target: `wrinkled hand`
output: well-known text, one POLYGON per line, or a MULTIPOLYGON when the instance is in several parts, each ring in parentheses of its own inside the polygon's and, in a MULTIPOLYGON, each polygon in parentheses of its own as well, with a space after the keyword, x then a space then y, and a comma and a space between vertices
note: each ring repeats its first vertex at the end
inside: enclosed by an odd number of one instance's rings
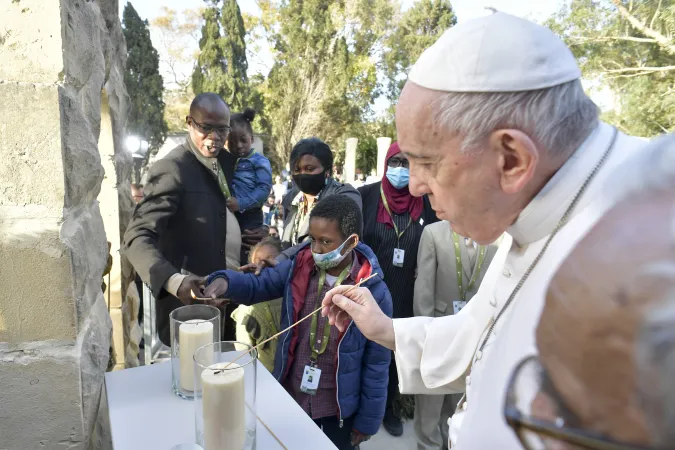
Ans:
POLYGON ((215 299, 220 298, 224 296, 228 289, 228 281, 223 278, 217 278, 204 288, 204 297, 215 299))
POLYGON ((355 288, 348 292, 354 286, 343 285, 330 290, 322 301, 322 316, 328 317, 330 324, 336 326, 340 332, 345 332, 351 319, 366 338, 381 344, 388 348, 393 349, 394 343, 393 321, 384 314, 368 289, 364 288, 355 288))
POLYGON ((239 271, 246 273, 253 273, 259 276, 263 269, 270 267, 274 267, 279 263, 273 258, 266 258, 261 260, 258 264, 252 263, 246 265, 239 268, 239 271))
POLYGON ((226 202, 228 209, 232 212, 238 212, 239 210, 239 204, 237 199, 233 197, 230 197, 226 202))
POLYGON ((264 226, 253 230, 244 230, 242 233, 242 246, 246 248, 251 248, 257 244, 263 239, 269 235, 269 228, 264 226))
POLYGON ((187 275, 183 280, 180 286, 177 291, 177 296, 182 303, 186 305, 190 305, 196 302, 192 295, 192 291, 197 297, 202 297, 203 293, 202 289, 205 283, 203 278, 192 275, 187 275))
POLYGON ((354 448, 355 447, 366 441, 370 439, 371 436, 367 435, 364 434, 355 429, 353 429, 351 433, 351 444, 354 448))

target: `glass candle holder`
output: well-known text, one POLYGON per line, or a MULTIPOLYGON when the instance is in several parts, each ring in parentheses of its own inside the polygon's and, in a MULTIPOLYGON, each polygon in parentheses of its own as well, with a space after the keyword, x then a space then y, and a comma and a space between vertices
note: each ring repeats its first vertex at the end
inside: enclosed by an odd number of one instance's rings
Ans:
POLYGON ((190 305, 178 308, 171 312, 170 317, 172 379, 173 392, 180 397, 186 399, 193 399, 194 379, 193 356, 197 348, 220 341, 220 311, 215 307, 207 305, 190 305))
POLYGON ((257 352, 252 346, 237 342, 223 341, 202 347, 194 353, 194 377, 196 442, 206 450, 255 450, 256 422, 256 384, 257 352))

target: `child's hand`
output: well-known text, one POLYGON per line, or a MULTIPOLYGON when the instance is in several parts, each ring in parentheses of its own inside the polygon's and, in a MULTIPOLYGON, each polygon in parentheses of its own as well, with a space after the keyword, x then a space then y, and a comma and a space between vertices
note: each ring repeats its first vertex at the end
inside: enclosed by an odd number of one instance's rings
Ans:
POLYGON ((232 197, 227 200, 227 206, 230 211, 234 212, 238 212, 239 210, 239 206, 238 201, 236 198, 232 197))
POLYGON ((255 273, 255 275, 260 275, 261 271, 265 268, 270 267, 274 267, 279 263, 273 258, 266 258, 261 260, 258 264, 252 263, 246 265, 239 268, 239 271, 246 273, 255 273))
POLYGON ((215 299, 222 298, 227 291, 228 287, 228 281, 223 278, 217 278, 204 288, 204 293, 205 297, 215 299))

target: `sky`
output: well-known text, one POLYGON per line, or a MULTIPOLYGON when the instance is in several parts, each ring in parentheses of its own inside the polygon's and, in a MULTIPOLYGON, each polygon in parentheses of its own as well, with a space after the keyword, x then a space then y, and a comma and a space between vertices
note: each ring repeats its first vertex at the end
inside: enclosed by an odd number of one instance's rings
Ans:
MULTIPOLYGON (((565 0, 450 0, 460 22, 481 16, 487 13, 485 7, 492 7, 498 10, 518 16, 537 20, 543 20, 555 12, 565 0)), ((142 18, 151 21, 160 14, 163 6, 179 11, 187 9, 196 9, 204 6, 204 0, 132 0, 132 4, 142 18)), ((253 55, 249 55, 249 75, 260 73, 267 74, 272 65, 272 56, 265 42, 259 43, 260 51, 253 55)), ((242 12, 256 15, 260 13, 255 0, 238 0, 239 5, 242 12)), ((159 39, 151 28, 151 36, 161 58, 164 50, 158 43, 159 39)), ((382 98, 375 105, 376 113, 380 112, 388 106, 382 98)), ((404 11, 418 0, 401 0, 404 11)), ((120 15, 127 1, 120 0, 120 15)), ((185 73, 191 73, 191 67, 185 67, 185 73)), ((166 81, 170 77, 164 76, 166 81)))

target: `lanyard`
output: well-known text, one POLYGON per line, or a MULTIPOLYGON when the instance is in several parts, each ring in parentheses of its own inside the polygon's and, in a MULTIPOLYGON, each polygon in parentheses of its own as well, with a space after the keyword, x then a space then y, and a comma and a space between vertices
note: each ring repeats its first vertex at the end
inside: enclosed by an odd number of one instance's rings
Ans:
MULTIPOLYGON (((400 239, 410 226, 412 223, 412 216, 409 217, 409 221, 407 226, 403 231, 399 232, 398 228, 394 219, 394 217, 390 209, 386 198, 384 194, 382 186, 380 188, 381 196, 382 202, 383 200, 383 205, 385 209, 390 216, 392 220, 393 225, 397 238, 398 242, 400 239)), ((397 247, 399 243, 397 242, 397 247)))
POLYGON ((230 198, 231 194, 228 186, 226 178, 222 169, 218 161, 217 160, 213 162, 213 169, 216 174, 218 180, 219 186, 224 196, 225 196, 226 200, 230 198))
POLYGON ((464 290, 463 283, 463 267, 461 257, 461 252, 459 243, 460 241, 459 235, 453 231, 452 233, 453 237, 456 261, 457 279, 457 284, 461 300, 462 301, 466 301, 466 294, 474 285, 481 271, 486 251, 486 246, 479 246, 479 250, 478 263, 475 271, 474 270, 468 286, 464 290))
MULTIPOLYGON (((317 333, 319 311, 312 316, 312 319, 310 329, 310 344, 311 354, 310 361, 314 363, 317 361, 319 355, 324 353, 328 345, 330 333, 330 325, 326 317, 324 325, 323 338, 316 341, 320 346, 318 350, 316 347, 315 340, 317 333)), ((316 307, 322 300, 323 287, 324 287, 326 280, 326 271, 322 269, 320 273, 316 307)), ((339 286, 346 278, 349 274, 352 266, 351 264, 343 270, 338 277, 334 286, 333 287, 339 286)))

